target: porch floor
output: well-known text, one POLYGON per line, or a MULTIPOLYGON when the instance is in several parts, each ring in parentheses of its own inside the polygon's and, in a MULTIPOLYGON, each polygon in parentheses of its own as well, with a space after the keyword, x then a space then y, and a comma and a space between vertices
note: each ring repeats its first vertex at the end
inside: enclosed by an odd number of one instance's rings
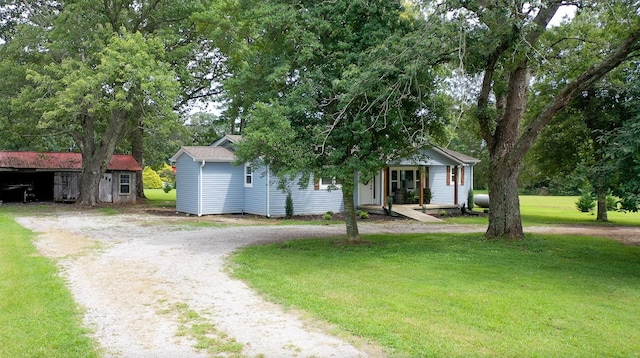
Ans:
MULTIPOLYGON (((422 212, 422 207, 417 204, 397 204, 392 206, 392 211, 396 213, 418 221, 424 222, 439 223, 443 222, 442 220, 427 214, 426 213, 438 213, 442 210, 452 211, 453 210, 457 211, 459 209, 457 205, 447 204, 425 204, 425 213, 422 212)), ((358 208, 370 212, 383 212, 382 206, 370 205, 362 205, 358 208)))

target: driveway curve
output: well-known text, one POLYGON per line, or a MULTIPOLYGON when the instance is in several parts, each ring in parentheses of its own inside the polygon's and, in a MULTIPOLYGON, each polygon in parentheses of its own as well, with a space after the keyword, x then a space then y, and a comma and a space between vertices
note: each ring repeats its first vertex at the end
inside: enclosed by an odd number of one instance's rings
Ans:
MULTIPOLYGON (((184 220, 141 214, 102 215, 95 212, 70 211, 55 214, 27 216, 15 218, 21 225, 37 233, 36 246, 43 255, 55 259, 75 299, 83 310, 85 323, 107 357, 205 357, 218 355, 252 357, 371 357, 384 356, 383 350, 347 337, 338 338, 327 333, 327 327, 320 328, 317 324, 299 314, 265 301, 241 281, 231 278, 225 271, 225 257, 241 246, 299 238, 339 236, 344 233, 344 225, 258 226, 199 227, 189 226, 184 220), (196 324, 209 326, 206 337, 219 342, 195 349, 197 336, 189 333, 196 324), (228 343, 240 348, 230 353, 228 343)), ((428 225, 402 221, 359 225, 360 233, 463 232, 482 232, 486 227, 458 225, 428 225)), ((635 229, 628 236, 640 239, 639 232, 635 229)))

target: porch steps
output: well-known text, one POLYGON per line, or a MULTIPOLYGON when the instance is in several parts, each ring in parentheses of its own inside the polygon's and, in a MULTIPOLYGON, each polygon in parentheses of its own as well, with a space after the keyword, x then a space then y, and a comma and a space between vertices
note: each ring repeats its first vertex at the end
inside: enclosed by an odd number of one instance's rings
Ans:
POLYGON ((393 205, 391 210, 396 213, 410 218, 421 222, 440 223, 444 222, 442 220, 427 214, 425 214, 408 206, 393 205))

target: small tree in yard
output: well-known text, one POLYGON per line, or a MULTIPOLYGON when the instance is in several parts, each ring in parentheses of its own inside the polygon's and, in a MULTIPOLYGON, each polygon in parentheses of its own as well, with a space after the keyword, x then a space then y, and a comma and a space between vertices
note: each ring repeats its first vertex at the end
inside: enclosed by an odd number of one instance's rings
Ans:
POLYGON ((291 218, 294 214, 294 206, 292 197, 290 189, 289 191, 288 189, 287 193, 285 205, 285 213, 287 218, 291 218))

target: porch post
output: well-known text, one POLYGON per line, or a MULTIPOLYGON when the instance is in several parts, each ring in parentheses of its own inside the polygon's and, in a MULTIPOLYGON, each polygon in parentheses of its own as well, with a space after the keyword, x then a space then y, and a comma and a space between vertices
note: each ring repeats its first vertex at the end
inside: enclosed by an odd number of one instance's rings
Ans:
POLYGON ((389 173, 390 175, 389 167, 387 166, 384 171, 383 179, 383 183, 384 187, 383 191, 382 206, 385 207, 387 206, 387 199, 389 195, 389 173))
POLYGON ((454 166, 454 205, 458 205, 458 198, 459 190, 458 183, 459 179, 458 178, 459 172, 459 168, 456 164, 456 166, 454 166))
POLYGON ((424 205, 424 189, 425 172, 425 168, 420 166, 419 171, 419 205, 422 206, 424 205))

